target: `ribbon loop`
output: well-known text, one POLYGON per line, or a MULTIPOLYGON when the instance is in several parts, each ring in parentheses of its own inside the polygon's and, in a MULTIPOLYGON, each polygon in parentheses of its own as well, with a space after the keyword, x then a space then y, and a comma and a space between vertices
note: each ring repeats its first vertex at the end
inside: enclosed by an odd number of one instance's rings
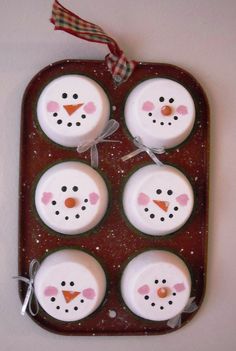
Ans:
POLYGON ((67 9, 60 4, 59 1, 55 0, 53 6, 51 20, 55 27, 55 30, 62 30, 70 34, 85 40, 98 43, 105 44, 109 47, 110 53, 106 56, 105 60, 109 70, 117 86, 118 85, 126 81, 132 73, 136 66, 137 62, 133 60, 128 60, 121 49, 119 47, 115 40, 106 34, 101 27, 85 20, 80 17, 67 9))
POLYGON ((198 307, 195 301, 195 297, 190 297, 187 304, 181 313, 174 317, 168 320, 167 325, 171 328, 180 328, 181 326, 182 321, 181 317, 182 313, 191 313, 197 310, 198 307))
POLYGON ((117 143, 121 142, 117 140, 113 140, 109 139, 107 140, 105 139, 114 133, 115 133, 118 128, 119 128, 119 124, 116 120, 112 119, 110 119, 107 123, 101 135, 96 138, 93 140, 89 140, 82 143, 77 146, 77 151, 78 153, 82 153, 90 149, 91 166, 95 168, 99 167, 98 166, 99 160, 97 145, 97 144, 105 142, 119 142, 117 143))
POLYGON ((161 154, 165 153, 165 151, 164 147, 156 148, 150 148, 143 144, 141 138, 138 136, 134 138, 133 141, 134 145, 138 148, 136 150, 122 157, 122 161, 125 161, 137 155, 142 152, 146 152, 153 161, 159 166, 163 166, 164 164, 159 160, 155 154, 161 154))
POLYGON ((25 283, 28 284, 28 288, 26 294, 22 307, 21 311, 21 315, 23 315, 24 316, 28 305, 29 307, 29 311, 32 316, 36 316, 39 311, 39 305, 37 300, 34 294, 34 279, 38 270, 40 265, 38 261, 35 259, 33 259, 30 264, 29 269, 29 278, 28 278, 21 276, 16 276, 12 279, 16 279, 25 283), (36 309, 34 312, 32 308, 33 302, 33 297, 35 303, 36 309))

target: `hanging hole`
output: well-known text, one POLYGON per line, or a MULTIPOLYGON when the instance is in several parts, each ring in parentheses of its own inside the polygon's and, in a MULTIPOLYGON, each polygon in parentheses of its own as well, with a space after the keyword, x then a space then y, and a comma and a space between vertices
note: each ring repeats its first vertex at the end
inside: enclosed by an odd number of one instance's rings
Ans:
POLYGON ((110 310, 108 311, 109 317, 113 319, 114 318, 116 318, 117 314, 115 310, 110 310))

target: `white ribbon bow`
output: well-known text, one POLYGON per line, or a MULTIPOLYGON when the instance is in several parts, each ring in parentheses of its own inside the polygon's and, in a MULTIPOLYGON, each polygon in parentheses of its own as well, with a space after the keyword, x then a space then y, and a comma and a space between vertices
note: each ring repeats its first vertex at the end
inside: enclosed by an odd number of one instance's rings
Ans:
POLYGON ((194 302, 195 298, 196 297, 190 297, 187 304, 181 313, 174 317, 168 320, 167 325, 171 328, 181 327, 181 317, 182 313, 191 313, 195 311, 198 307, 196 303, 194 302))
POLYGON ((77 150, 78 153, 82 153, 90 149, 91 166, 95 168, 97 168, 98 167, 99 159, 97 144, 105 142, 120 142, 122 141, 108 139, 110 140, 104 140, 111 135, 119 128, 119 124, 116 120, 112 119, 110 119, 107 123, 101 135, 91 141, 85 141, 85 142, 78 145, 77 150))
POLYGON ((136 136, 133 140, 134 145, 138 148, 134 151, 122 157, 122 161, 125 161, 137 155, 142 152, 146 152, 155 163, 159 166, 163 166, 163 163, 157 158, 155 154, 161 154, 165 153, 165 151, 164 147, 156 148, 152 148, 148 147, 142 143, 142 139, 138 136, 136 136))
POLYGON ((29 269, 29 278, 26 278, 22 276, 17 276, 12 278, 15 279, 25 282, 28 286, 27 292, 22 306, 21 313, 24 316, 28 305, 29 307, 29 311, 32 316, 36 316, 39 311, 39 305, 37 300, 34 294, 34 279, 40 265, 38 261, 35 259, 33 259, 30 264, 29 269), (32 304, 33 296, 35 301, 36 311, 34 312, 32 308, 32 304))

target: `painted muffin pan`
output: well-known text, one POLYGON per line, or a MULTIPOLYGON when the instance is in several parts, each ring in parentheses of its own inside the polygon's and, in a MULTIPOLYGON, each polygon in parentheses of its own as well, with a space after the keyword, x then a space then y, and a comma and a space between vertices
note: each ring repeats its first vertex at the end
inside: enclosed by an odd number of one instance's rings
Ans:
MULTIPOLYGON (((208 135, 209 113, 207 99, 200 85, 189 73, 177 67, 166 64, 139 63, 128 81, 118 86, 114 84, 104 61, 92 61, 66 60, 49 65, 35 76, 26 90, 22 106, 20 196, 19 229, 19 276, 29 277, 30 262, 38 259, 39 265, 34 277, 34 294, 39 306, 38 314, 32 317, 35 322, 50 331, 67 335, 133 335, 162 334, 176 330, 188 322, 198 310, 203 300, 206 280, 206 269, 208 217, 208 161, 209 139, 208 135), (102 134, 111 118, 121 123, 119 129, 104 142, 98 144, 99 165, 97 169, 91 167, 89 147, 79 153, 77 147, 85 142, 90 145, 102 134)), ((20 297, 23 302, 28 288, 24 283, 19 282, 20 297)))

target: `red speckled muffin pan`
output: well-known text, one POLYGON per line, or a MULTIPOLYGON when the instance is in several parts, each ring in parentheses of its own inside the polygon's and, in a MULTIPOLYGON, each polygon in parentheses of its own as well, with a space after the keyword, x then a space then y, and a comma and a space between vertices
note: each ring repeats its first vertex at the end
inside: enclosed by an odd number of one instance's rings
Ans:
MULTIPOLYGON (((70 288, 63 287, 57 288, 50 282, 43 294, 50 297, 50 306, 57 306, 68 317, 58 318, 56 313, 48 313, 39 298, 40 307, 36 316, 31 316, 36 323, 50 331, 66 335, 151 335, 172 332, 190 321, 201 305, 204 295, 206 278, 208 217, 208 194, 209 110, 205 94, 198 82, 187 72, 175 66, 155 63, 139 63, 128 81, 118 86, 114 84, 111 75, 103 61, 66 60, 49 65, 36 75, 26 89, 22 106, 19 236, 19 275, 28 277, 30 261, 37 259, 46 271, 49 257, 55 252, 68 249, 81 253, 83 263, 89 257, 99 277, 98 282, 105 288, 100 290, 99 301, 91 309, 91 313, 80 314, 78 319, 69 317, 73 300, 73 316, 95 298, 92 278, 87 280, 89 285, 82 291, 76 291, 71 280, 59 282, 63 286, 70 284, 70 288), (50 204, 53 214, 60 215, 57 205, 58 198, 54 199, 47 186, 39 180, 50 169, 66 162, 71 167, 78 161, 83 169, 90 169, 90 152, 78 153, 76 149, 77 138, 64 139, 63 128, 80 128, 85 122, 92 125, 94 112, 101 119, 95 133, 85 134, 84 139, 98 136, 109 118, 119 121, 121 127, 109 138, 118 142, 106 142, 98 144, 99 164, 96 175, 96 184, 88 185, 91 180, 85 179, 82 187, 86 193, 80 205, 81 214, 74 213, 74 218, 82 217, 81 225, 74 219, 70 223, 68 215, 63 220, 67 221, 56 226, 56 221, 43 212, 46 205, 50 204), (144 119, 144 130, 148 126, 153 136, 141 135, 146 146, 154 148, 156 124, 164 127, 157 147, 168 140, 165 152, 156 156, 164 164, 164 168, 157 166, 145 151, 124 162, 121 158, 136 149, 132 138, 137 135, 136 123, 132 119, 138 107, 144 119), (82 103, 74 104, 69 101, 61 108, 51 92, 51 101, 46 101, 43 92, 56 78, 66 90, 61 92, 61 99, 67 99, 71 83, 65 80, 67 74, 72 79, 78 74, 84 81, 85 86, 93 81, 97 88, 86 102, 82 91, 71 92, 73 99, 81 99, 82 103), (157 77, 162 82, 169 80, 184 87, 189 101, 188 109, 182 104, 176 106, 176 113, 170 119, 175 103, 174 98, 170 96, 165 101, 168 90, 163 85, 163 94, 158 93, 154 103, 155 86, 151 89, 153 96, 146 97, 145 84, 149 79, 154 82, 157 77), (179 178, 170 189, 164 185, 155 188, 155 198, 150 195, 148 185, 143 189, 141 183, 150 176, 153 168, 158 171, 155 177, 159 177, 160 169, 170 171, 171 175, 179 178), (163 264, 173 264, 185 275, 169 285, 168 274, 163 275, 163 264), (166 132, 181 120, 186 121, 187 112, 191 116, 180 137, 172 135, 171 140, 166 137, 166 132), (47 112, 51 117, 50 123, 61 125, 60 134, 54 133, 52 125, 47 125, 43 107, 47 102, 47 112), (135 100, 142 93, 132 94, 140 84, 144 84, 143 104, 137 107, 135 100), (98 198, 102 202, 97 215, 93 219, 89 209, 97 204, 98 198), (84 109, 80 120, 73 120, 73 113, 80 108, 84 109), (157 105, 161 108, 162 119, 155 118, 157 105), (90 222, 85 222, 82 211, 86 208, 90 222), (155 265, 147 272, 143 270, 145 263, 155 265), (179 222, 175 222, 182 205, 184 209, 179 222), (131 178, 145 166, 150 166, 140 173, 139 178, 131 178), (66 300, 59 305, 58 288, 64 294, 59 298, 66 300), (176 198, 172 209, 172 200, 165 200, 174 193, 176 198), (104 103, 103 111, 98 108, 101 95, 104 103), (194 304, 194 308, 185 305, 188 298, 194 304), (181 186, 183 179, 187 188, 180 192, 181 186), (35 200, 41 190, 43 197, 39 194, 39 207, 35 200), (66 226, 72 225, 68 233, 66 226), (159 218, 157 213, 164 213, 159 218), (165 188, 166 194, 161 198, 165 188), (178 305, 181 311, 178 315, 178 305)), ((68 211, 76 206, 76 199, 69 194, 64 203, 68 211)), ((24 301, 27 286, 20 281, 19 286, 20 299, 24 301)), ((41 279, 35 279, 35 295, 41 288, 41 279)), ((76 184, 71 184, 73 191, 80 191, 76 184)), ((63 173, 62 178, 67 179, 67 175, 63 173)), ((62 254, 60 260, 66 259, 62 254)), ((67 190, 64 185, 63 192, 67 190)))

